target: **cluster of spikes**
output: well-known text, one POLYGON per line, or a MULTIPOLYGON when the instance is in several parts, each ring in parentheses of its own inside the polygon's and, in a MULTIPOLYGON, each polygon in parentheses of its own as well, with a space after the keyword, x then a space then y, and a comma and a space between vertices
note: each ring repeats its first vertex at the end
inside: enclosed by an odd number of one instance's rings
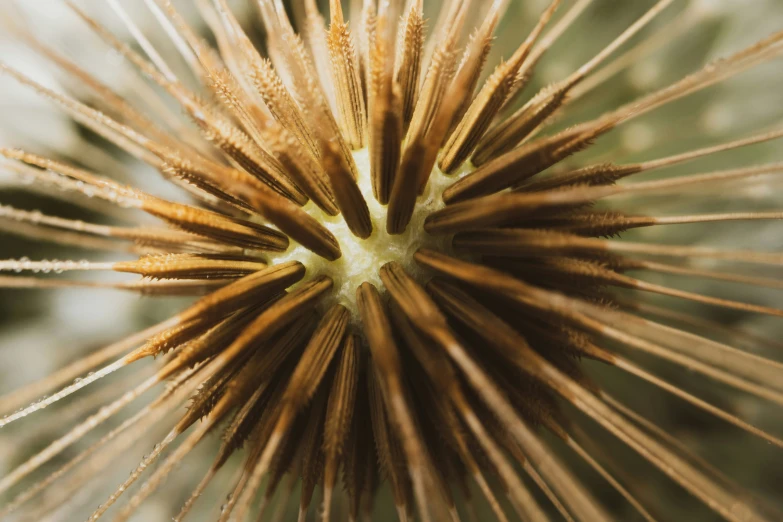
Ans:
POLYGON ((211 510, 201 493, 219 486, 228 497, 218 520, 280 520, 292 490, 301 490, 299 520, 317 508, 320 520, 371 520, 377 488, 389 487, 400 520, 456 521, 474 517, 474 505, 484 502, 496 520, 611 520, 611 513, 597 501, 590 485, 603 480, 646 521, 666 512, 617 463, 610 446, 620 441, 722 518, 733 521, 780 520, 776 507, 754 494, 606 391, 582 370, 582 358, 625 372, 780 448, 782 440, 634 363, 635 354, 669 362, 739 393, 783 406, 783 365, 750 353, 745 347, 775 344, 701 317, 650 305, 641 296, 649 292, 748 314, 783 316, 782 310, 694 293, 637 279, 649 272, 781 289, 781 282, 746 270, 781 265, 783 254, 625 241, 615 237, 628 229, 689 223, 780 219, 781 211, 647 217, 609 209, 599 203, 655 194, 691 201, 724 196, 783 172, 783 162, 628 183, 635 175, 783 137, 781 129, 641 163, 573 165, 564 161, 629 120, 734 76, 783 52, 783 31, 594 119, 555 131, 566 108, 667 38, 656 32, 627 47, 673 0, 660 0, 576 72, 517 104, 543 55, 589 6, 591 0, 551 1, 511 56, 483 75, 505 1, 485 5, 477 28, 470 25, 471 0, 446 1, 433 24, 425 23, 422 0, 353 2, 350 27, 339 0, 331 0, 327 22, 313 0, 303 2, 294 27, 280 0, 258 0, 267 42, 263 56, 223 0, 196 2, 218 46, 214 48, 165 0, 144 0, 196 81, 181 79, 117 0, 107 2, 136 41, 130 46, 76 5, 66 2, 87 27, 136 69, 142 110, 17 23, 12 33, 89 91, 91 102, 46 88, 3 62, 0 71, 57 105, 83 126, 155 169, 187 194, 187 202, 169 201, 89 170, 16 149, 1 148, 4 170, 18 177, 21 186, 106 214, 116 226, 74 220, 0 205, 3 231, 70 246, 134 256, 117 262, 3 260, 0 269, 7 272, 115 271, 140 275, 140 280, 111 282, 9 273, 0 279, 4 288, 111 287, 152 295, 198 296, 186 310, 0 398, 3 427, 78 392, 95 411, 0 479, 0 494, 15 493, 0 506, 0 517, 26 510, 43 517, 102 476, 118 456, 162 426, 168 433, 91 516, 127 520, 176 474, 177 465, 213 433, 221 432, 219 449, 174 520, 211 510), (158 362, 128 375, 121 393, 93 392, 94 382, 152 356, 158 362), (90 433, 91 442, 41 479, 34 474, 90 433), (157 395, 120 422, 109 422, 155 387, 157 395), (579 475, 564 465, 564 451, 583 462, 592 475, 579 475), (166 107, 173 98, 194 125, 188 125, 166 107), (232 457, 239 461, 234 478, 219 475, 232 457), (597 440, 583 423, 597 423, 606 434, 597 440), (319 508, 311 506, 316 490, 323 496, 319 508), (616 288, 637 291, 622 298, 616 288))

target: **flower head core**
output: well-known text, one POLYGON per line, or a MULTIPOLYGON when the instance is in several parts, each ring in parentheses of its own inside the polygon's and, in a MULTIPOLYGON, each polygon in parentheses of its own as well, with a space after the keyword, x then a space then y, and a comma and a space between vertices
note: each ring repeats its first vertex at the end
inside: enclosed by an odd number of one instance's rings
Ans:
MULTIPOLYGON (((441 251, 451 251, 451 238, 447 236, 434 236, 425 232, 423 227, 426 216, 444 207, 440 196, 446 186, 459 178, 445 176, 436 167, 423 194, 418 197, 409 225, 402 234, 389 234, 386 229, 387 208, 379 203, 373 196, 371 181, 369 149, 353 151, 353 156, 358 172, 357 184, 368 206, 374 234, 364 239, 354 235, 340 216, 328 216, 310 201, 303 209, 333 234, 340 246, 341 257, 332 261, 322 258, 301 245, 293 243, 285 252, 271 256, 275 263, 301 261, 308 271, 303 282, 317 275, 327 275, 334 283, 334 290, 327 303, 338 303, 349 309, 355 318, 359 315, 356 303, 356 289, 365 282, 381 287, 380 268, 390 262, 398 263, 417 280, 426 281, 423 269, 414 262, 413 254, 421 248, 429 248, 441 251)), ((463 172, 469 172, 467 165, 463 172)))

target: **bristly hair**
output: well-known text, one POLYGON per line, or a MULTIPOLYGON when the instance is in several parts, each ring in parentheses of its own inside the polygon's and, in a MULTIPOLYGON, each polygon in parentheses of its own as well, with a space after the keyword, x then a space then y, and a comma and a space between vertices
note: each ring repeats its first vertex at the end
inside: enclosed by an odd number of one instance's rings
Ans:
MULTIPOLYGON (((279 520, 285 512, 266 510, 300 488, 299 521, 305 521, 318 487, 322 492, 321 520, 371 520, 377 488, 389 487, 399 520, 456 521, 475 514, 471 491, 480 491, 494 519, 603 521, 613 517, 596 498, 596 480, 606 484, 644 521, 667 515, 667 506, 621 466, 614 448, 618 440, 721 518, 738 522, 783 519, 778 509, 614 396, 582 367, 585 358, 634 377, 781 449, 783 440, 658 374, 660 360, 722 385, 727 395, 747 395, 783 406, 783 365, 749 351, 780 344, 694 314, 648 304, 645 293, 669 296, 736 313, 783 317, 783 310, 648 282, 644 275, 659 274, 726 281, 750 287, 782 289, 781 281, 750 270, 781 266, 783 254, 624 240, 619 235, 638 227, 781 219, 783 211, 752 211, 686 215, 640 215, 636 199, 655 194, 696 204, 705 198, 732 199, 737 189, 783 173, 783 162, 633 181, 633 176, 783 137, 780 128, 640 163, 572 164, 571 157, 630 120, 776 58, 783 52, 783 32, 778 32, 623 106, 564 128, 557 124, 573 102, 595 88, 613 89, 609 78, 666 39, 667 29, 649 30, 674 0, 660 0, 571 75, 530 95, 525 90, 543 56, 581 16, 591 0, 551 0, 509 56, 490 71, 486 64, 508 2, 446 1, 432 24, 425 19, 423 0, 352 2, 349 14, 334 0, 325 16, 314 0, 301 1, 292 22, 281 0, 257 0, 266 40, 259 46, 223 0, 196 1, 216 48, 185 19, 170 0, 143 0, 180 56, 160 52, 118 0, 107 2, 134 40, 126 43, 76 3, 64 0, 84 25, 156 88, 146 91, 143 109, 47 44, 9 11, 7 30, 79 84, 90 100, 54 91, 1 61, 0 72, 43 97, 103 139, 156 169, 187 196, 175 202, 117 181, 117 177, 14 148, 0 148, 2 167, 28 187, 106 215, 108 224, 75 220, 0 204, 3 232, 117 255, 117 261, 0 259, 0 272, 115 271, 142 277, 117 282, 20 274, 0 276, 2 288, 116 288, 153 296, 199 296, 176 315, 0 398, 1 428, 81 391, 92 413, 0 479, 0 518, 21 511, 45 517, 64 499, 99 480, 114 460, 151 432, 167 434, 90 517, 127 521, 207 436, 222 429, 219 449, 183 506, 171 506, 178 522, 197 510, 211 510, 203 491, 220 488, 228 496, 217 520, 279 520), (118 397, 92 384, 128 366, 134 367, 118 397), (239 464, 235 478, 215 479, 233 456, 239 464), (160 108, 174 100, 193 125, 160 108), (171 59, 185 63, 187 78, 175 74, 171 59), (136 361, 157 357, 153 372, 136 361), (89 445, 65 453, 83 439, 89 445)), ((54 424, 69 416, 65 407, 52 415, 54 424)))

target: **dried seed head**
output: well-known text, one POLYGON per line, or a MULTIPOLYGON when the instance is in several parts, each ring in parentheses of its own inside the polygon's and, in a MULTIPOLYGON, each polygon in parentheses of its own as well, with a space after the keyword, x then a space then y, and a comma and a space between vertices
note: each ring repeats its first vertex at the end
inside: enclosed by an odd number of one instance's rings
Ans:
MULTIPOLYGON (((1 495, 54 462, 57 470, 14 495, 0 510, 48 519, 66 498, 107 476, 105 469, 148 432, 168 433, 89 518, 97 521, 116 503, 116 520, 128 520, 156 490, 168 487, 178 465, 220 424, 224 425, 220 449, 183 506, 172 506, 176 521, 206 507, 208 487, 230 492, 218 520, 246 520, 263 488, 258 520, 300 486, 299 521, 306 520, 317 486, 323 487, 322 520, 371 519, 377 488, 388 484, 400 520, 456 521, 473 508, 471 481, 490 505, 486 519, 545 521, 553 510, 570 520, 609 520, 593 472, 646 521, 671 506, 635 473, 630 478, 614 445, 617 439, 670 479, 717 515, 732 521, 779 520, 780 511, 719 472, 720 462, 712 463, 609 393, 605 372, 624 372, 780 449, 781 439, 750 422, 727 401, 713 404, 659 373, 658 358, 721 385, 729 400, 739 393, 783 407, 783 364, 751 352, 781 344, 693 312, 648 303, 649 294, 695 303, 726 314, 783 316, 777 307, 680 289, 676 277, 728 282, 750 288, 783 289, 771 272, 783 262, 783 253, 676 244, 651 234, 630 242, 621 236, 632 229, 672 230, 674 225, 780 220, 783 211, 750 207, 737 189, 754 190, 783 173, 783 162, 702 171, 688 162, 782 138, 779 128, 638 162, 623 162, 621 149, 582 162, 570 159, 620 125, 780 56, 783 46, 781 31, 649 94, 588 120, 573 118, 572 106, 599 86, 611 91, 614 75, 686 28, 699 29, 699 9, 690 8, 674 28, 654 22, 673 2, 659 0, 576 71, 533 94, 524 89, 555 42, 575 26, 591 0, 552 1, 532 19, 507 60, 485 72, 497 28, 519 25, 503 0, 492 2, 477 25, 472 14, 485 8, 462 0, 446 2, 431 29, 425 18, 426 2, 353 1, 348 18, 337 0, 324 17, 313 0, 298 5, 292 23, 281 0, 258 0, 267 51, 261 52, 225 0, 196 3, 218 45, 215 50, 170 0, 144 0, 178 54, 167 54, 116 0, 108 2, 133 37, 125 43, 89 12, 67 1, 80 20, 134 70, 136 84, 154 83, 141 100, 112 88, 29 29, 15 25, 12 34, 81 87, 66 94, 40 84, 2 61, 0 71, 181 188, 188 200, 169 200, 118 182, 110 171, 100 173, 16 149, 0 148, 2 167, 24 188, 51 195, 106 218, 86 221, 0 203, 0 230, 33 239, 135 257, 116 261, 0 259, 0 279, 1 288, 119 288, 151 295, 194 295, 200 298, 174 316, 1 398, 2 428, 80 392, 100 408, 0 479, 1 495), (127 366, 137 371, 118 397, 95 383, 127 366), (72 272, 112 271, 142 278, 108 282, 70 276, 72 272), (691 170, 654 180, 634 181, 635 176, 676 166, 691 170), (234 480, 213 480, 243 447, 234 480), (146 403, 129 419, 104 427, 134 401, 146 403), (733 208, 702 213, 699 201, 717 198, 733 208), (193 125, 156 109, 175 102, 193 125), (94 441, 61 462, 67 448, 87 439, 94 441), (137 361, 156 356, 152 375, 137 361), (662 193, 679 213, 656 205, 662 193), (594 375, 586 358, 610 369, 594 375), (587 464, 570 469, 569 451, 587 464), (595 421, 605 432, 584 429, 586 418, 595 421), (57 277, 31 276, 25 272, 64 274, 57 277)), ((69 418, 70 405, 51 413, 56 426, 69 418)))

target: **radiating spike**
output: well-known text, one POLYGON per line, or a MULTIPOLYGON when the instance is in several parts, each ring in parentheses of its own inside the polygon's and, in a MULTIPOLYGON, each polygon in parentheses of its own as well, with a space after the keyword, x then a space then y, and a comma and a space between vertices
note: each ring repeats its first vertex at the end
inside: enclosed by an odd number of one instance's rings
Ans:
MULTIPOLYGON (((404 101, 399 83, 393 77, 392 61, 394 54, 392 43, 384 33, 389 31, 388 27, 392 23, 386 16, 379 20, 380 30, 369 43, 367 79, 368 94, 368 133, 371 162, 371 176, 374 195, 381 204, 387 204, 399 166, 402 147, 404 120, 404 101)), ((412 63, 405 67, 413 67, 412 63)), ((397 59, 402 59, 398 54, 397 59)))
POLYGON ((342 7, 339 2, 332 0, 330 4, 331 22, 327 35, 327 39, 333 84, 335 89, 338 118, 342 132, 348 144, 354 149, 358 149, 364 146, 366 134, 366 110, 359 77, 359 70, 353 40, 347 24, 343 19, 342 7))
POLYGON ((372 351, 374 364, 379 374, 385 402, 407 458, 409 472, 420 515, 424 521, 431 520, 431 512, 440 520, 446 520, 446 508, 441 492, 434 483, 431 475, 433 468, 421 443, 421 437, 417 432, 409 407, 405 402, 402 386, 399 356, 391 334, 390 324, 381 303, 379 294, 376 288, 368 283, 363 283, 357 291, 357 303, 362 318, 364 330, 372 351))
MULTIPOLYGON (((525 354, 513 355, 532 377, 539 378, 564 398, 582 410, 609 431, 638 452, 722 516, 730 520, 742 520, 743 516, 738 515, 738 509, 752 519, 765 520, 753 508, 692 466, 669 451, 662 445, 623 420, 615 411, 533 351, 527 349, 525 354)), ((507 354, 518 353, 526 344, 523 338, 506 324, 492 319, 492 313, 486 310, 480 318, 475 314, 470 321, 482 321, 481 335, 491 336, 495 343, 503 343, 507 354), (495 322, 494 327, 486 329, 490 320, 495 322)), ((575 313, 555 304, 559 295, 542 290, 536 290, 520 282, 497 273, 496 277, 514 282, 516 298, 524 300, 535 307, 535 299, 527 289, 540 296, 550 294, 549 304, 562 314, 575 313)), ((418 252, 417 261, 429 264, 437 259, 424 252, 418 252)), ((479 277, 486 283, 490 270, 483 274, 474 273, 471 278, 479 277)), ((604 325, 617 323, 602 323, 602 333, 612 329, 604 325)), ((429 266, 443 268, 440 259, 429 266)), ((452 263, 455 270, 457 265, 452 263)))
POLYGON ((484 86, 468 109, 463 119, 457 126, 441 152, 439 166, 444 173, 452 173, 466 161, 493 120, 505 103, 513 88, 520 70, 532 49, 533 45, 560 4, 560 0, 553 0, 541 16, 532 32, 507 62, 501 64, 487 80, 484 86))
MULTIPOLYGON (((409 347, 422 365, 438 391, 454 403, 454 407, 464 420, 496 467, 500 476, 510 490, 509 494, 514 508, 520 516, 532 516, 541 518, 541 514, 528 507, 536 505, 498 446, 476 416, 458 385, 457 376, 444 354, 433 351, 427 347, 426 342, 412 327, 403 314, 398 305, 392 308, 392 315, 406 340, 409 347)), ((499 521, 507 521, 506 517, 466 443, 459 431, 459 426, 449 426, 453 430, 451 434, 457 441, 461 455, 490 504, 495 515, 499 521)), ((450 406, 444 406, 449 412, 450 406)), ((456 417, 449 420, 456 421, 456 417)))
POLYGON ((369 209, 356 180, 352 177, 350 167, 344 160, 340 150, 335 146, 331 144, 323 149, 322 163, 330 180, 337 204, 350 231, 356 236, 362 239, 366 239, 372 234, 373 228, 369 209))
POLYGON ((584 301, 532 286, 494 269, 457 260, 451 257, 420 249, 415 256, 417 261, 442 273, 450 275, 480 286, 497 291, 527 306, 553 311, 596 333, 617 340, 632 348, 644 351, 677 363, 711 378, 779 404, 783 404, 783 396, 780 392, 779 365, 767 359, 751 355, 692 334, 658 324, 633 315, 616 311, 584 301), (538 301, 530 300, 532 295, 538 296, 538 301), (715 356, 715 350, 720 350, 720 357, 715 356), (610 325, 623 325, 621 329, 610 325))
POLYGON ((308 344, 287 386, 281 401, 283 405, 270 437, 257 462, 251 465, 249 478, 242 494, 237 501, 236 516, 239 520, 243 520, 261 480, 268 470, 272 459, 299 410, 312 398, 341 342, 346 330, 348 312, 343 306, 337 305, 326 315, 308 344))
POLYGON ((326 422, 324 430, 324 485, 323 522, 328 522, 330 518, 333 492, 336 481, 338 467, 343 456, 347 449, 349 433, 353 418, 359 377, 359 339, 354 335, 348 335, 343 344, 338 367, 332 384, 327 407, 326 422))
MULTIPOLYGON (((0 516, 5 516, 33 498, 86 459, 95 458, 95 454, 101 447, 113 442, 116 446, 110 450, 116 454, 122 451, 142 437, 150 427, 159 421, 175 407, 181 403, 193 388, 179 386, 192 372, 187 372, 177 380, 175 385, 170 387, 150 404, 146 406, 114 428, 99 440, 77 455, 44 479, 18 495, 0 511, 0 516)), ((103 459, 97 462, 107 466, 111 460, 103 459)), ((71 477, 73 482, 78 482, 75 477, 71 477)), ((98 472, 99 468, 93 471, 98 472)))
MULTIPOLYGON (((401 24, 397 46, 399 50, 395 57, 394 82, 400 85, 402 126, 403 130, 407 130, 409 124, 413 116, 413 112, 417 103, 420 86, 420 79, 424 49, 425 31, 422 0, 416 0, 410 3, 410 7, 401 24)), ((387 18, 386 23, 392 23, 387 18)))
POLYGON ((657 31, 601 67, 573 90, 571 98, 575 100, 592 91, 623 70, 634 65, 647 55, 653 52, 662 46, 675 41, 678 37, 708 16, 708 11, 704 10, 697 4, 691 4, 686 7, 685 11, 679 14, 675 20, 668 24, 666 31, 657 31))
POLYGON ((432 233, 446 231, 458 231, 460 227, 467 229, 490 225, 505 224, 527 217, 547 207, 560 207, 590 204, 599 199, 629 194, 677 191, 704 184, 717 183, 763 175, 777 174, 783 171, 783 164, 773 163, 772 164, 750 167, 622 185, 606 186, 579 186, 562 190, 527 193, 505 193, 481 197, 449 205, 443 209, 428 216, 424 227, 432 233))
POLYGON ((614 357, 614 365, 670 393, 700 409, 725 421, 778 447, 783 447, 783 440, 780 439, 750 424, 722 409, 713 405, 662 379, 642 369, 631 362, 619 357, 614 357))
POLYGON ((697 277, 742 284, 765 288, 783 290, 783 281, 777 279, 766 277, 760 277, 709 270, 676 265, 665 263, 633 259, 624 259, 619 267, 624 271, 632 271, 641 270, 652 271, 667 274, 680 275, 690 277, 697 277))
POLYGON ((529 59, 517 75, 517 79, 507 99, 505 106, 507 107, 514 103, 517 98, 532 77, 535 69, 541 59, 545 54, 566 31, 576 22, 587 7, 591 4, 592 0, 576 0, 567 11, 554 25, 550 30, 546 32, 531 52, 529 59))
POLYGON ((470 36, 460 63, 459 72, 469 78, 467 91, 470 95, 465 98, 454 112, 448 134, 451 136, 473 102, 473 94, 477 86, 492 47, 494 39, 494 33, 501 16, 507 6, 507 2, 500 0, 496 0, 492 5, 483 22, 470 36))
MULTIPOLYGON (((458 181, 444 193, 444 201, 450 202, 495 192, 533 176, 584 147, 593 140, 620 124, 642 115, 654 109, 731 77, 749 68, 772 58, 781 51, 775 47, 783 38, 783 31, 772 35, 728 57, 710 64, 673 84, 610 112, 590 122, 584 123, 548 138, 532 141, 498 156, 484 164, 474 172, 458 181)), ((506 144, 491 132, 484 138, 489 144, 506 144)))
POLYGON ((569 437, 568 445, 584 460, 594 469, 622 495, 647 522, 656 522, 652 516, 637 499, 635 499, 627 489, 598 463, 592 455, 581 446, 573 439, 569 437))
MULTIPOLYGON (((528 451, 531 459, 548 478, 561 489, 564 501, 567 501, 583 520, 590 520, 597 516, 603 520, 602 509, 588 496, 584 490, 553 457, 517 415, 505 398, 484 372, 477 367, 450 331, 443 316, 435 304, 419 286, 401 268, 386 264, 384 284, 393 292, 395 300, 419 329, 449 354, 475 388, 483 394, 486 402, 501 419, 518 440, 528 451), (544 461, 549 463, 545 466, 541 465, 544 461)), ((537 520, 546 520, 546 516, 535 503, 531 496, 521 496, 525 503, 519 507, 529 516, 537 520)), ((419 262, 424 263, 425 253, 418 251, 415 258, 419 262)))
POLYGON ((599 65, 672 3, 672 0, 659 0, 655 5, 600 52, 566 79, 541 93, 540 99, 527 105, 487 134, 482 142, 477 145, 478 150, 474 162, 479 165, 510 150, 525 138, 566 103, 569 92, 599 65))
MULTIPOLYGON (((61 437, 8 474, 0 482, 0 492, 4 492, 68 447, 78 441, 87 433, 111 417, 160 381, 157 376, 153 376, 124 394, 120 398, 106 406, 76 426, 65 435, 61 437)), ((17 418, 21 418, 35 410, 40 409, 107 375, 124 365, 124 359, 116 363, 96 372, 77 383, 53 395, 52 400, 46 399, 36 404, 33 410, 29 408, 21 411, 15 416, 8 416, 0 420, 0 427, 4 426, 17 418)))

